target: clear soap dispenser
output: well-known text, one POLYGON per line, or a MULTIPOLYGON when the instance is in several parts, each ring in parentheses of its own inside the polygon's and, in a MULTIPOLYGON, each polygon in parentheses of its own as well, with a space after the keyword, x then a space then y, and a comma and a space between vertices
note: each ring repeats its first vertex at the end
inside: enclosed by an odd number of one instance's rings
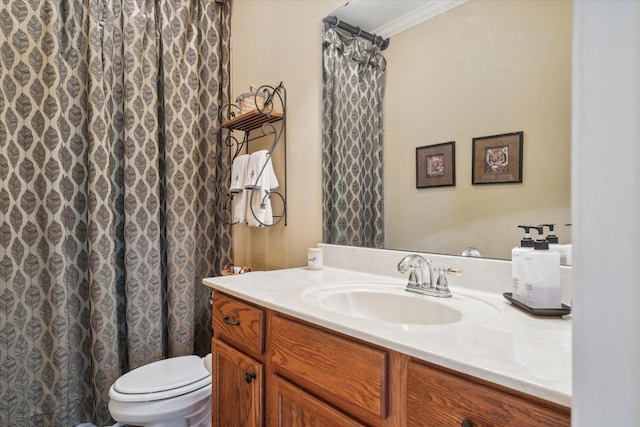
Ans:
POLYGON ((524 262, 523 255, 534 250, 534 241, 530 235, 530 229, 536 227, 528 225, 519 225, 516 227, 524 229, 525 234, 522 240, 521 238, 520 246, 512 248, 512 297, 524 303, 525 301, 524 272, 524 262))

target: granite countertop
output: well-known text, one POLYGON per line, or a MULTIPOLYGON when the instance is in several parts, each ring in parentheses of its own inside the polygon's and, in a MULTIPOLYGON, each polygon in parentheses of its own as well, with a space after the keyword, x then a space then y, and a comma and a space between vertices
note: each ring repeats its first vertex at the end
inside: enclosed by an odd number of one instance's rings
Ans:
MULTIPOLYGON (((407 284, 404 280, 338 268, 325 267, 317 271, 300 268, 248 273, 239 275, 203 279, 204 284, 214 289, 270 309, 302 319, 311 323, 445 367, 566 406, 571 406, 571 316, 557 317, 535 317, 514 307, 498 293, 450 286, 453 296, 448 303, 464 307, 465 299, 479 300, 491 306, 490 315, 464 317, 456 323, 440 325, 423 325, 394 323, 363 319, 335 313, 310 302, 301 295, 309 288, 345 282, 373 282, 399 288, 407 284)), ((416 298, 434 298, 417 294, 416 298)))

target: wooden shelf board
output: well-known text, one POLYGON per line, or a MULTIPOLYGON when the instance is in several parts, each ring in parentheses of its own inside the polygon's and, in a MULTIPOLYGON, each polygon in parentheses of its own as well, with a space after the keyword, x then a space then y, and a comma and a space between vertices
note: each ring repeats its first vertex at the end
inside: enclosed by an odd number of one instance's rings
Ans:
POLYGON ((273 112, 267 114, 258 112, 256 109, 223 122, 222 127, 235 130, 249 131, 260 127, 266 123, 273 123, 283 119, 283 113, 273 112))

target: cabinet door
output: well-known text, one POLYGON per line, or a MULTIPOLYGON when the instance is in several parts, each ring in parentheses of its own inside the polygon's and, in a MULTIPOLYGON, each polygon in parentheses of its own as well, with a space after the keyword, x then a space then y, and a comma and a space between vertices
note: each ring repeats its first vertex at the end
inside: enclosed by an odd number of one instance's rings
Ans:
POLYGON ((270 383, 269 396, 270 413, 271 419, 269 425, 277 427, 363 427, 363 425, 321 401, 311 396, 287 381, 274 375, 270 383))
POLYGON ((258 427, 263 425, 263 365, 222 342, 214 338, 212 342, 212 421, 214 427, 258 427))
POLYGON ((549 402, 535 401, 531 398, 520 397, 483 384, 450 374, 420 363, 410 362, 408 367, 407 390, 407 410, 408 426, 461 426, 486 427, 490 426, 505 427, 539 426, 558 427, 570 425, 569 409, 560 407, 549 402))

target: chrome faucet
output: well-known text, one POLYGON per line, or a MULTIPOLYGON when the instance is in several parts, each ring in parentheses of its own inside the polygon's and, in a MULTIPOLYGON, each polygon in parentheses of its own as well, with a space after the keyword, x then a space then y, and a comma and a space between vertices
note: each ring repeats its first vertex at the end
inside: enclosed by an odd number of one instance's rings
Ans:
POLYGON ((406 255, 398 264, 397 268, 399 272, 404 273, 409 272, 409 280, 406 289, 408 291, 438 297, 451 297, 452 295, 448 287, 446 279, 443 273, 447 270, 438 269, 440 276, 437 282, 434 282, 431 266, 431 262, 419 255, 406 255))

